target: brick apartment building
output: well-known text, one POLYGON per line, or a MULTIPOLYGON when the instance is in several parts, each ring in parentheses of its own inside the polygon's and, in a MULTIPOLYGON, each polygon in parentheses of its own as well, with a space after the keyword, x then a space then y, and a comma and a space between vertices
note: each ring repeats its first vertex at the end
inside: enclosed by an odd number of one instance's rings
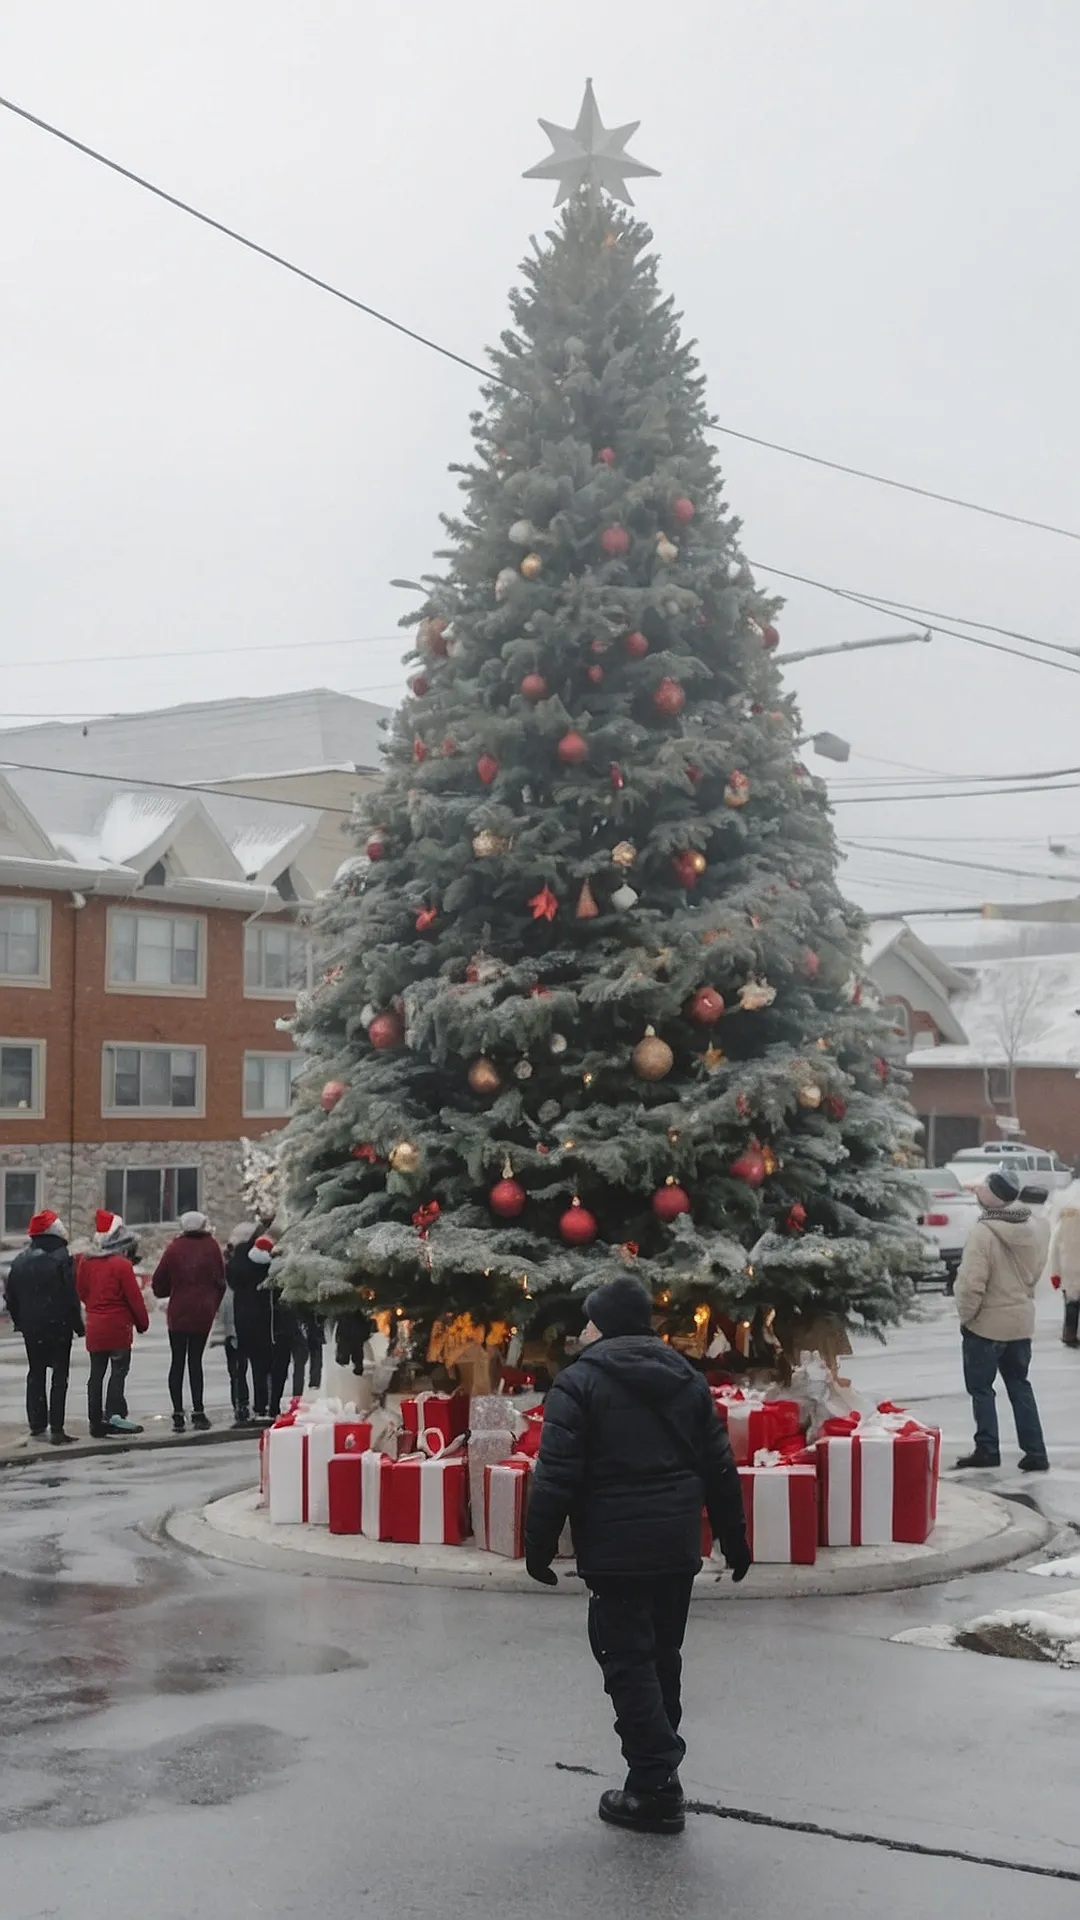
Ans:
POLYGON ((321 694, 225 703, 107 722, 104 728, 43 727, 0 735, 0 1240, 18 1241, 33 1210, 50 1203, 66 1217, 74 1238, 84 1238, 100 1205, 122 1213, 150 1250, 168 1235, 182 1210, 199 1206, 226 1233, 240 1216, 240 1140, 279 1129, 289 1113, 297 1061, 287 1033, 279 1030, 316 967, 305 920, 315 899, 353 850, 344 830, 352 794, 376 777, 372 707, 321 694), (311 726, 313 702, 317 718, 367 741, 350 759, 311 726), (201 784, 198 793, 153 785, 186 773, 201 784), (243 792, 247 766, 258 798, 243 792), (194 731, 202 754, 184 751, 194 731))

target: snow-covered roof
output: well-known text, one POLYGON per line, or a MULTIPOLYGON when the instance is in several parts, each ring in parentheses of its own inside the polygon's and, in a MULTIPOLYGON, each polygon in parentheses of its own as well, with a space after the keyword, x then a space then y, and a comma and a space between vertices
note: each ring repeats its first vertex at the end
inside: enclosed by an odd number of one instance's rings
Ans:
POLYGON ((51 723, 0 731, 0 761, 26 761, 38 766, 71 768, 90 773, 109 773, 188 784, 346 768, 380 769, 381 722, 391 709, 320 687, 300 692, 203 702, 73 723, 51 723))
POLYGON ((921 1047, 908 1055, 908 1065, 919 1070, 1013 1065, 1080 1068, 1080 953, 995 960, 958 968, 965 984, 952 996, 950 1005, 968 1037, 966 1045, 946 1044, 932 1048, 921 1047))

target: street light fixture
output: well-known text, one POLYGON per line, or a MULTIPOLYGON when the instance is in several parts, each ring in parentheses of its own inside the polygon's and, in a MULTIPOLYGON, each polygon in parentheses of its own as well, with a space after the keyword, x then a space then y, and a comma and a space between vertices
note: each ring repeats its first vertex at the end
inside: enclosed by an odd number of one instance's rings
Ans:
POLYGON ((774 655, 775 663, 780 666, 860 650, 873 649, 911 643, 929 643, 932 638, 931 630, 924 630, 850 641, 817 649, 774 655))
POLYGON ((825 730, 816 734, 800 736, 794 743, 797 748, 809 744, 816 755, 841 763, 848 762, 852 750, 850 743, 841 737, 825 730))

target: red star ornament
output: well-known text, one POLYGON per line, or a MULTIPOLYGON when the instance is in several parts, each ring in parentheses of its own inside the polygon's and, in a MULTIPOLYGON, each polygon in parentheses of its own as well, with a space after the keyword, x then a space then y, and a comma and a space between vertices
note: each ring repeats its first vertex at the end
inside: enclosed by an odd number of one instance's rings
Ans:
POLYGON ((546 885, 542 890, 530 898, 528 903, 532 910, 534 920, 545 919, 550 923, 554 918, 558 910, 558 902, 556 897, 546 885))

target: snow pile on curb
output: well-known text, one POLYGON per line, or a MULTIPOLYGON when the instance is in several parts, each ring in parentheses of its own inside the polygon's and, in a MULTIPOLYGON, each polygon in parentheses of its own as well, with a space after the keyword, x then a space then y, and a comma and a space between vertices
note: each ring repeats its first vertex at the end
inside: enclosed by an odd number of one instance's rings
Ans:
MULTIPOLYGON (((1042 1607, 1027 1606, 999 1609, 977 1617, 959 1627, 932 1626, 909 1629, 893 1636, 895 1642, 938 1650, 967 1650, 1000 1657, 1056 1664, 1064 1668, 1080 1667, 1080 1589, 1072 1589, 1046 1602, 1042 1607)), ((1073 1564, 1080 1572, 1080 1559, 1073 1564)))

